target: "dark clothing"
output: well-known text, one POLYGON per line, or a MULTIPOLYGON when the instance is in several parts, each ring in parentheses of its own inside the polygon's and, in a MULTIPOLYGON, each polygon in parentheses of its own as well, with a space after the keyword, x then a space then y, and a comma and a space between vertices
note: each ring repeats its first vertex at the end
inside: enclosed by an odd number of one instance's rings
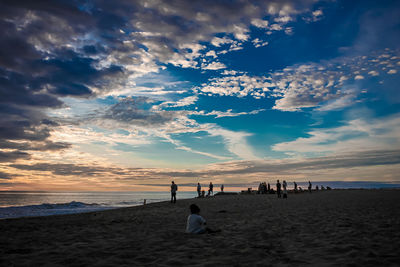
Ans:
POLYGON ((176 192, 171 192, 171 203, 176 203, 176 192))
POLYGON ((278 181, 277 185, 276 183, 277 191, 278 198, 281 198, 281 185, 278 181))
POLYGON ((201 197, 201 187, 199 184, 197 187, 198 197, 201 197))
POLYGON ((171 186, 171 203, 176 203, 176 191, 178 190, 178 186, 174 183, 172 183, 171 186))

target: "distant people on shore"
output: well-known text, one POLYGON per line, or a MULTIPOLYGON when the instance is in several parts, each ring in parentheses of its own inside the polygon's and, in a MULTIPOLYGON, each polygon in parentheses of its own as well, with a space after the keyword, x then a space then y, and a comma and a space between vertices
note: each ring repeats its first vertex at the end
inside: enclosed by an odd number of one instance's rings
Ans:
POLYGON ((261 184, 260 182, 257 193, 260 194, 267 194, 268 190, 267 191, 267 186, 266 182, 262 182, 261 184))
POLYGON ((213 194, 213 186, 212 182, 210 182, 209 187, 208 196, 214 195, 213 194))
POLYGON ((283 188, 283 198, 287 198, 287 184, 285 180, 284 179, 282 184, 283 188))
POLYGON ((312 185, 310 181, 307 183, 309 183, 308 188, 309 193, 313 192, 312 191, 312 185))
POLYGON ((316 191, 320 190, 319 189, 318 184, 316 187, 316 191))
POLYGON ((277 194, 278 198, 281 198, 281 184, 278 179, 276 185, 277 190, 277 194))
POLYGON ((176 193, 178 190, 178 186, 173 182, 175 181, 172 181, 171 188, 171 203, 176 203, 176 193))
POLYGON ((222 183, 220 188, 221 190, 221 192, 224 192, 224 185, 222 183))
POLYGON ((295 181, 294 184, 294 193, 297 193, 298 189, 297 187, 297 183, 295 181))
POLYGON ((200 215, 200 208, 195 204, 191 204, 190 206, 190 210, 191 214, 188 216, 186 228, 186 232, 189 233, 195 234, 212 233, 220 232, 220 230, 213 230, 207 227, 206 226, 206 220, 201 216, 200 215))
POLYGON ((199 182, 197 185, 197 190, 198 196, 200 199, 201 195, 201 186, 199 182))

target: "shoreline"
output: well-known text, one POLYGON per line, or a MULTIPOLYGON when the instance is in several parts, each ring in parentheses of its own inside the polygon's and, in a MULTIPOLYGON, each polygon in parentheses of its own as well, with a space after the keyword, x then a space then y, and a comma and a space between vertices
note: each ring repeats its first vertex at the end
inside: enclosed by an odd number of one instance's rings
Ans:
POLYGON ((59 265, 64 266, 109 266, 122 265, 145 266, 203 266, 220 265, 224 266, 307 265, 341 266, 345 265, 366 266, 386 265, 393 266, 400 261, 397 249, 400 242, 400 235, 397 230, 400 226, 400 194, 395 190, 357 190, 351 189, 295 194, 290 194, 288 199, 277 199, 275 195, 231 195, 208 198, 178 200, 175 205, 166 201, 96 212, 38 217, 13 218, 0 221, 0 230, 3 236, 0 245, 0 265, 7 266, 20 265, 43 266, 59 265), (222 233, 199 235, 185 234, 186 219, 189 213, 188 206, 195 202, 201 209, 201 215, 207 220, 209 228, 222 229, 222 233))
MULTIPOLYGON (((37 215, 33 213, 35 215, 27 215, 8 217, 0 217, 0 221, 4 220, 13 219, 42 217, 57 216, 65 216, 77 214, 85 214, 95 212, 100 212, 110 210, 129 208, 134 208, 140 206, 149 205, 157 203, 169 203, 169 200, 164 200, 160 201, 142 203, 144 202, 132 205, 122 206, 102 205, 94 203, 95 204, 87 203, 81 203, 74 201, 67 203, 45 203, 29 205, 15 206, 10 206, 0 207, 0 209, 19 209, 29 207, 35 207, 49 205, 62 205, 74 203, 83 204, 90 206, 98 205, 100 207, 94 208, 87 208, 87 210, 74 210, 64 211, 52 213, 47 214, 37 215)), ((252 190, 250 194, 247 190, 243 190, 240 192, 223 192, 221 195, 221 192, 216 192, 213 196, 200 198, 196 197, 188 198, 183 198, 179 201, 185 200, 196 199, 211 199, 214 197, 218 197, 232 195, 257 195, 256 191, 252 190)), ((326 191, 337 191, 368 190, 372 191, 377 190, 391 191, 396 190, 400 190, 400 188, 337 188, 339 189, 312 190, 313 193, 318 193, 326 191)), ((296 194, 308 194, 308 191, 306 190, 295 192, 294 193, 294 189, 290 189, 287 191, 289 195, 296 194)), ((276 196, 276 191, 272 193, 267 193, 264 195, 276 196)), ((197 192, 189 191, 184 191, 184 193, 191 193, 195 194, 197 192)))

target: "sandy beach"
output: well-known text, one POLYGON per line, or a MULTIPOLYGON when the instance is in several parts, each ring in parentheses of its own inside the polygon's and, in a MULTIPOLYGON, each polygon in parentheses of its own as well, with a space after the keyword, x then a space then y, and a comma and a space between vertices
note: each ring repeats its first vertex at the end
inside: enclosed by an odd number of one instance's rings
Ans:
POLYGON ((301 266, 305 265, 322 266, 399 266, 400 262, 400 190, 334 190, 329 191, 297 194, 290 194, 288 199, 277 199, 275 195, 252 195, 218 196, 212 198, 180 200, 175 204, 164 202, 129 208, 81 214, 0 220, 0 266, 301 266), (207 221, 210 228, 221 228, 222 232, 213 234, 193 235, 184 233, 187 217, 189 213, 188 206, 195 202, 201 209, 201 214, 207 221))

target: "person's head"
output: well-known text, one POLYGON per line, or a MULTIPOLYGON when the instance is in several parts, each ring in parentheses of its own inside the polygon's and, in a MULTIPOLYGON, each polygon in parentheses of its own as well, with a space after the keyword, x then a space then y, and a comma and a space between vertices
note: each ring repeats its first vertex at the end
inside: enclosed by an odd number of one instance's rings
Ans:
POLYGON ((197 184, 200 185, 200 183, 197 184))
POLYGON ((174 184, 174 181, 172 181, 172 184, 174 184))
POLYGON ((191 204, 190 207, 191 214, 196 214, 200 213, 200 208, 195 204, 191 204))
POLYGON ((279 183, 279 180, 276 181, 279 183))

